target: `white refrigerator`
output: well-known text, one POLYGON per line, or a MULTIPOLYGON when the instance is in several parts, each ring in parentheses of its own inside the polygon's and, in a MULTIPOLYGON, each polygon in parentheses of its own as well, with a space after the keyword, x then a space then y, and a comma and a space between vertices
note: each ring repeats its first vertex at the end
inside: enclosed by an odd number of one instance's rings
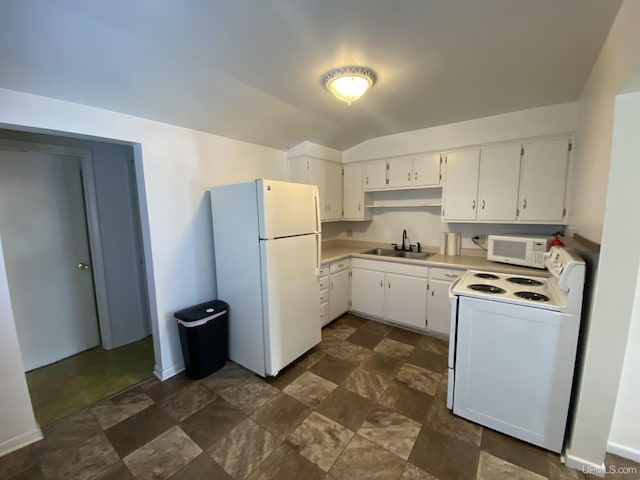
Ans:
POLYGON ((320 306, 317 279, 320 264, 321 230, 318 191, 317 186, 261 179, 252 182, 214 187, 211 191, 213 231, 218 298, 229 304, 229 359, 262 376, 275 376, 282 369, 321 341, 320 306))

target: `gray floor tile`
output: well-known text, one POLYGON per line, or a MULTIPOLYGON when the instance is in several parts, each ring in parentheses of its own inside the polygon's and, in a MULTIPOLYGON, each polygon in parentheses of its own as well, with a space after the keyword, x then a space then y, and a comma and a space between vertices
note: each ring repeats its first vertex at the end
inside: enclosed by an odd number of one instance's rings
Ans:
POLYGON ((250 475, 249 480, 279 480, 284 479, 325 480, 325 474, 318 466, 296 452, 287 445, 282 444, 250 475))
POLYGON ((283 392, 252 414, 252 419, 265 428, 277 438, 283 440, 294 429, 308 417, 312 410, 307 405, 283 392))
POLYGON ((110 442, 120 456, 122 458, 144 445, 177 424, 175 420, 155 405, 153 405, 106 430, 105 433, 110 442))
POLYGON ((337 386, 337 385, 311 372, 307 371, 286 387, 283 391, 289 395, 303 402, 313 408, 317 407, 337 386))
POLYGON ((216 398, 215 400, 194 414, 184 420, 180 425, 183 430, 203 449, 206 449, 229 433, 234 428, 242 422, 246 420, 247 417, 243 411, 237 408, 222 398, 216 398))
POLYGON ((480 456, 476 479, 479 480, 493 480, 503 478, 513 480, 544 480, 547 478, 508 462, 483 451, 480 456))
POLYGON ((107 400, 92 408, 91 410, 103 429, 109 428, 154 404, 154 401, 143 391, 139 389, 134 389, 107 400))
POLYGON ((308 370, 336 384, 338 384, 344 380, 355 367, 352 363, 329 354, 326 355, 308 370))
POLYGON ((402 459, 407 460, 411 452, 421 427, 420 423, 405 416, 393 411, 376 407, 367 417, 358 432, 359 435, 371 441, 402 458, 402 459))
POLYGON ((328 473, 337 480, 351 480, 356 479, 379 480, 395 480, 399 479, 402 473, 405 463, 401 458, 387 451, 373 443, 357 435, 355 435, 328 473))
POLYGON ((375 403, 373 400, 361 396, 348 390, 342 386, 338 386, 322 403, 317 409, 317 412, 326 416, 355 432, 360 426, 375 403))
POLYGON ((489 453, 506 461, 545 476, 549 475, 549 467, 547 451, 485 427, 482 434, 481 448, 489 453))
POLYGON ((302 424, 295 429, 287 439, 288 443, 309 460, 320 467, 325 472, 329 470, 345 447, 354 435, 354 433, 336 422, 320 414, 313 412, 302 424))
POLYGON ((202 449, 185 434, 180 428, 176 426, 157 437, 150 442, 126 456, 123 460, 127 467, 133 474, 137 480, 163 480, 170 477, 202 453, 202 449))

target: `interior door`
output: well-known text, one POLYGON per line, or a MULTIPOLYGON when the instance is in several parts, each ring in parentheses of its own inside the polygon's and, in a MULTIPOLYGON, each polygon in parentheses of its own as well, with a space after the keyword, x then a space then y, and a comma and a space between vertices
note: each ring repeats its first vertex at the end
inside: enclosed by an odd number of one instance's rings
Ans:
POLYGON ((0 150, 0 234, 3 240, 4 253, 10 293, 24 366, 29 370, 48 364, 98 345, 100 341, 89 252, 81 178, 80 161, 78 157, 56 154, 0 150))

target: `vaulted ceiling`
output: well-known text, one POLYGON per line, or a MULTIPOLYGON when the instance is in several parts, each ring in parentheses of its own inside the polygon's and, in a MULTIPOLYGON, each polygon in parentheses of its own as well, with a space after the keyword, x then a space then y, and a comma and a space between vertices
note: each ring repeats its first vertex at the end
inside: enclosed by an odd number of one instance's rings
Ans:
POLYGON ((0 4, 0 87, 53 97, 231 137, 284 150, 305 140, 339 149, 348 148, 369 138, 523 109, 577 100, 620 6, 622 0, 281 0, 54 0, 3 0, 0 4), (369 66, 378 73, 378 82, 366 96, 349 106, 336 100, 320 83, 321 75, 333 67, 352 64, 369 66))

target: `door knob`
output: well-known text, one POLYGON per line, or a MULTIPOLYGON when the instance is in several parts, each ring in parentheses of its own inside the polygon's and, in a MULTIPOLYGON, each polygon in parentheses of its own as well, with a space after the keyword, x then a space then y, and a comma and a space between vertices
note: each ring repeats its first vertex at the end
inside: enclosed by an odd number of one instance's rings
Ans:
POLYGON ((89 265, 85 263, 78 263, 77 266, 78 270, 84 270, 89 269, 89 265))

